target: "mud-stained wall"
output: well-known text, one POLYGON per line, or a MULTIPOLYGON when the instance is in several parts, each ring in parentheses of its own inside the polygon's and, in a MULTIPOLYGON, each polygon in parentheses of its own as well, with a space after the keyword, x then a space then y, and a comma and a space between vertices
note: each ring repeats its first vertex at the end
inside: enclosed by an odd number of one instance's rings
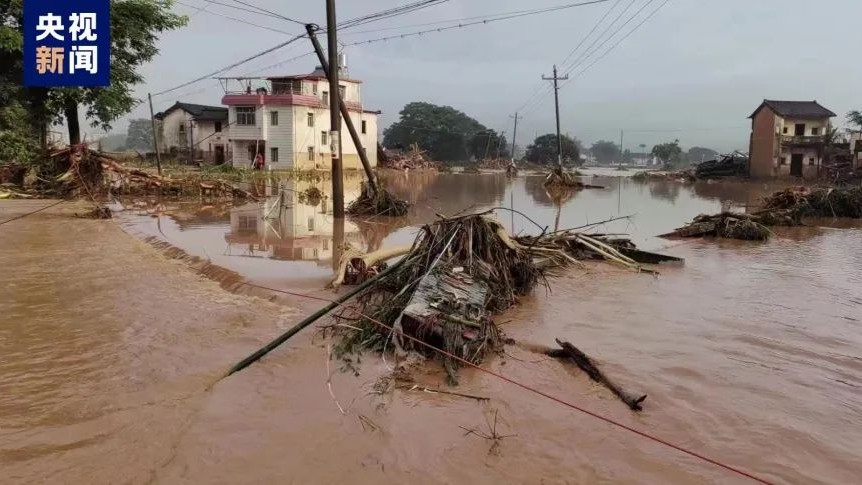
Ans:
POLYGON ((775 175, 774 169, 776 164, 776 145, 777 141, 775 132, 776 128, 776 118, 774 113, 768 108, 763 108, 757 112, 752 121, 752 128, 750 144, 750 176, 756 178, 762 178, 771 177, 775 175))

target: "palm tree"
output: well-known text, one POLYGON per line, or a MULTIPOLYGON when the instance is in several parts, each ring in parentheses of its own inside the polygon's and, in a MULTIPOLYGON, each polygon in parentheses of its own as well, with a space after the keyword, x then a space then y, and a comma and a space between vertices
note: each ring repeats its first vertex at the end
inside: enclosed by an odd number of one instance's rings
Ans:
POLYGON ((862 112, 857 110, 853 110, 847 114, 847 122, 852 125, 856 126, 858 131, 862 131, 862 112))

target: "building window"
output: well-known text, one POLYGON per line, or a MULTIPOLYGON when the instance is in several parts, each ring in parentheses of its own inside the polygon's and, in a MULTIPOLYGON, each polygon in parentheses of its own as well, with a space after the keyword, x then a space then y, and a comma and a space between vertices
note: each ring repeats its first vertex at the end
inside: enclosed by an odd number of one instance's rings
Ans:
POLYGON ((313 82, 312 85, 312 92, 315 96, 318 92, 318 86, 316 82, 313 82))
POLYGON ((816 162, 816 159, 814 157, 810 157, 809 160, 809 165, 814 166, 816 162))
POLYGON ((329 249, 329 240, 325 238, 322 241, 322 249, 325 251, 329 249))
POLYGON ((314 113, 310 112, 308 113, 307 114, 307 125, 310 127, 314 127, 314 113))
POLYGON ((345 100, 346 96, 346 87, 344 86, 339 86, 339 96, 342 101, 345 100))
POLYGON ((181 123, 179 126, 179 133, 181 134, 185 134, 186 129, 184 123, 181 123))
POLYGON ((786 127, 783 127, 783 134, 788 134, 788 127, 784 126, 786 127))
POLYGON ((307 220, 307 225, 308 231, 314 231, 315 229, 315 222, 314 217, 309 217, 307 220))
POLYGON ((786 165, 787 163, 787 157, 781 157, 780 160, 780 164, 782 165, 786 165))
POLYGON ((812 127, 812 135, 815 136, 819 135, 820 134, 820 130, 818 127, 814 127, 813 129, 812 127))
POLYGON ((328 105, 329 103, 329 95, 328 91, 322 91, 322 103, 328 105))
POLYGON ((222 130, 222 122, 220 121, 216 121, 214 124, 214 131, 217 132, 221 132, 222 130))
POLYGON ((255 116, 256 108, 252 106, 253 107, 236 107, 236 124, 243 126, 254 126, 256 123, 255 116))
POLYGON ((308 147, 307 154, 308 152, 308 157, 309 161, 314 161, 315 157, 314 152, 314 147, 308 147))
POLYGON ((240 232, 246 232, 255 231, 257 227, 257 220, 256 216, 246 216, 240 215, 238 218, 238 225, 237 230, 240 232))
POLYGON ((271 126, 278 126, 278 111, 272 111, 270 114, 270 122, 271 126))
POLYGON ((277 147, 273 147, 271 148, 270 149, 270 159, 271 163, 278 163, 279 159, 278 158, 278 149, 277 147))
POLYGON ((326 146, 328 143, 328 133, 325 131, 321 131, 321 145, 326 146))
POLYGON ((362 134, 366 134, 367 132, 367 122, 366 120, 362 120, 361 123, 361 132, 362 134))

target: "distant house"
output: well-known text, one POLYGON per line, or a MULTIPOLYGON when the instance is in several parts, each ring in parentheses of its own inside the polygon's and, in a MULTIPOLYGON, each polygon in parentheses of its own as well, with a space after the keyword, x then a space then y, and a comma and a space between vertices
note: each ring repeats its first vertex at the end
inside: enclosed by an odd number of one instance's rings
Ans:
MULTIPOLYGON (((330 98, 328 80, 319 66, 315 71, 308 74, 279 76, 262 79, 236 79, 244 89, 237 91, 227 89, 221 103, 228 106, 231 129, 232 162, 234 166, 248 166, 257 154, 262 154, 267 167, 275 169, 327 169, 331 168, 330 112, 329 108, 330 98)), ((343 67, 339 81, 339 91, 371 165, 377 166, 377 119, 380 112, 363 109, 361 101, 361 81, 349 78, 343 67)), ((361 168, 358 152, 345 126, 341 126, 340 141, 343 156, 342 165, 347 169, 361 168)))
POLYGON ((228 108, 178 102, 171 107, 155 116, 160 122, 159 146, 161 151, 168 152, 189 154, 192 146, 194 150, 191 154, 195 160, 201 160, 207 163, 221 164, 228 160, 229 146, 228 141, 228 108))
POLYGON ((850 141, 850 150, 855 162, 854 166, 857 168, 862 168, 862 132, 854 132, 850 134, 849 143, 850 141))
POLYGON ((658 164, 658 159, 653 155, 649 153, 627 153, 628 163, 638 166, 644 167, 658 164))
POLYGON ((809 179, 819 176, 827 134, 831 129, 831 118, 837 115, 814 101, 787 101, 765 100, 751 115, 752 127, 750 142, 750 176, 759 178, 768 177, 791 176, 809 179))

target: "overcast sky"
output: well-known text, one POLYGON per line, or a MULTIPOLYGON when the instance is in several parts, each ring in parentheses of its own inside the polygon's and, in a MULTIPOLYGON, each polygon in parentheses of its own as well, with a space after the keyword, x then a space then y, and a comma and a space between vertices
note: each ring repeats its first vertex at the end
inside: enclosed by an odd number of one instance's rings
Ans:
MULTIPOLYGON (((599 139, 619 140, 621 128, 626 130, 624 146, 632 150, 677 138, 684 147, 705 146, 724 151, 748 148, 749 116, 763 99, 817 100, 840 116, 834 122, 843 126, 846 111, 862 108, 862 67, 857 52, 862 43, 862 0, 671 0, 614 49, 601 56, 665 0, 611 0, 603 3, 375 43, 345 47, 351 76, 363 80, 363 106, 382 110, 382 128, 397 120, 400 109, 411 100, 453 106, 490 127, 512 133, 511 115, 541 88, 539 98, 525 107, 518 131, 519 146, 554 128, 553 97, 540 77, 565 59, 606 14, 605 19, 566 64, 597 50, 570 73, 571 80, 560 91, 561 129, 589 144, 599 139), (642 12, 599 49, 604 37, 585 50, 628 6, 627 10, 604 36, 610 35, 644 5, 642 12)), ((147 82, 138 89, 138 96, 167 89, 225 66, 288 39, 289 35, 248 25, 213 14, 226 15, 290 33, 302 33, 302 27, 282 19, 233 9, 199 0, 181 0, 174 10, 190 16, 189 26, 161 37, 161 55, 142 69, 147 82)), ((420 11, 342 31, 339 40, 345 43, 448 25, 415 26, 426 23, 564 5, 577 0, 451 0, 420 11)), ((207 80, 153 99, 157 112, 178 101, 219 105, 223 92, 216 81, 207 80)), ((288 17, 324 24, 325 1, 242 0, 288 17)), ((226 73, 241 75, 310 51, 308 40, 304 39, 226 73)), ((343 0, 338 3, 338 19, 343 20, 403 4, 410 0, 343 0)), ((309 73, 317 63, 310 55, 260 73, 265 75, 309 73)), ((129 117, 148 116, 146 102, 129 117)), ((113 132, 125 132, 127 118, 117 122, 113 132)), ((218 1, 247 8, 230 0, 218 1)))

